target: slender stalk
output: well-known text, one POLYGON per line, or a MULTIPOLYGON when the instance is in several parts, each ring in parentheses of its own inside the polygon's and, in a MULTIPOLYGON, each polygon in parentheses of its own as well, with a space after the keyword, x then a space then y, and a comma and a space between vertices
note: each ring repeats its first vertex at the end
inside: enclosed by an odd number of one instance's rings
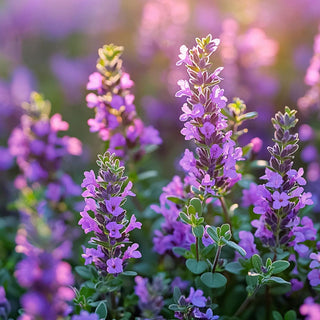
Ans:
POLYGON ((233 317, 237 317, 238 316, 246 309, 249 304, 253 299, 255 295, 260 287, 258 287, 260 286, 256 287, 252 295, 250 297, 249 294, 240 306, 233 316, 233 317))
POLYGON ((196 257, 198 263, 199 260, 199 239, 200 238, 196 237, 196 244, 195 242, 196 250, 196 257))
POLYGON ((230 229, 232 232, 232 227, 230 218, 228 210, 224 197, 220 197, 219 199, 220 199, 221 206, 223 211, 225 222, 229 224, 230 225, 230 229))
POLYGON ((117 306, 115 292, 111 292, 110 294, 111 302, 111 309, 112 319, 116 319, 117 317, 117 306))
POLYGON ((223 247, 219 246, 218 247, 215 257, 212 269, 212 273, 214 273, 218 262, 220 256, 221 250, 221 248, 223 247))

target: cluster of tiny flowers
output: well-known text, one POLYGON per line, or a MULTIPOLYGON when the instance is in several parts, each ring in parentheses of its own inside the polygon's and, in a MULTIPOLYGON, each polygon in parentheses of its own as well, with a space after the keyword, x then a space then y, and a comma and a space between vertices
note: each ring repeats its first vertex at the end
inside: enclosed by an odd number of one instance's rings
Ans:
POLYGON ((309 298, 306 298, 303 305, 301 305, 299 310, 301 314, 301 315, 306 316, 305 319, 306 320, 317 320, 319 319, 320 309, 320 304, 314 302, 314 299, 311 297, 307 297, 309 298))
POLYGON ((268 166, 265 171, 265 175, 260 178, 268 182, 258 186, 250 185, 251 192, 255 190, 256 198, 248 200, 248 202, 252 201, 254 205, 254 212, 260 215, 259 220, 252 221, 252 225, 256 228, 255 236, 260 238, 263 243, 268 246, 274 248, 288 244, 294 234, 293 230, 296 225, 298 212, 307 205, 313 204, 310 193, 305 193, 302 185, 306 184, 303 174, 303 169, 296 170, 292 168, 293 164, 294 154, 298 148, 298 134, 293 132, 297 121, 295 115, 296 111, 286 107, 284 115, 279 111, 272 120, 275 130, 274 139, 275 143, 273 147, 267 147, 271 157, 268 166))
POLYGON ((309 110, 317 104, 319 103, 320 95, 319 87, 320 81, 320 25, 319 27, 319 32, 316 36, 314 40, 314 54, 311 60, 311 62, 307 70, 305 77, 305 82, 310 88, 302 98, 298 99, 298 106, 303 113, 309 110))
POLYGON ((5 320, 8 319, 8 316, 10 312, 11 308, 9 303, 6 297, 5 289, 1 286, 0 287, 0 318, 5 320))
POLYGON ((81 189, 75 184, 70 176, 64 173, 59 172, 63 157, 67 155, 80 155, 82 151, 82 146, 80 141, 76 138, 67 136, 59 137, 57 132, 68 130, 69 126, 67 122, 63 121, 60 114, 55 114, 51 117, 49 116, 50 110, 50 103, 44 100, 42 96, 34 92, 31 95, 31 102, 23 104, 25 112, 21 117, 20 125, 13 130, 8 142, 11 155, 16 157, 17 163, 23 174, 18 176, 15 181, 15 185, 18 189, 22 189, 27 186, 46 185, 48 188, 46 195, 48 199, 57 202, 65 196, 71 196, 80 195, 81 189))
MULTIPOLYGON (((19 229, 16 239, 17 246, 15 251, 25 254, 25 258, 17 264, 15 275, 20 285, 28 290, 21 298, 21 303, 25 313, 18 319, 23 320, 39 319, 40 320, 54 320, 67 315, 70 310, 67 302, 74 298, 74 292, 70 287, 74 281, 70 265, 61 259, 69 257, 70 249, 70 244, 67 242, 62 243, 59 247, 44 250, 44 249, 34 246, 28 239, 27 233, 25 229, 19 229)), ((52 247, 52 241, 47 245, 52 247)))
POLYGON ((179 312, 181 311, 176 311, 174 315, 176 319, 202 319, 215 320, 219 319, 219 316, 213 314, 212 308, 205 308, 209 301, 210 300, 203 296, 203 291, 199 289, 197 291, 191 286, 189 295, 186 299, 184 295, 180 297, 178 303, 180 307, 185 307, 185 311, 179 312))
POLYGON ((120 166, 120 161, 112 154, 107 151, 103 156, 99 155, 97 162, 100 168, 97 179, 93 170, 84 173, 85 177, 81 186, 87 189, 82 194, 85 199, 85 205, 84 210, 80 213, 82 217, 79 222, 85 233, 94 232, 95 236, 91 238, 91 243, 97 244, 96 248, 86 248, 85 252, 82 256, 85 260, 86 265, 93 262, 98 270, 105 274, 112 274, 116 275, 122 273, 128 259, 133 258, 141 258, 141 253, 137 250, 139 246, 136 242, 127 247, 126 244, 130 244, 129 237, 129 232, 136 228, 141 229, 141 223, 136 221, 136 217, 132 214, 130 220, 127 221, 126 212, 122 207, 126 200, 126 196, 136 196, 131 190, 132 185, 129 181, 123 190, 123 186, 126 182, 128 178, 124 175, 124 167, 120 166))
POLYGON ((193 140, 197 146, 196 150, 197 158, 191 150, 186 149, 180 164, 185 171, 189 174, 192 179, 192 185, 206 194, 219 196, 229 191, 232 186, 242 177, 236 170, 236 161, 241 159, 242 155, 242 149, 235 147, 235 142, 231 139, 232 131, 226 132, 227 124, 226 117, 221 113, 221 109, 225 107, 227 99, 224 96, 224 90, 219 88, 218 84, 221 80, 219 74, 223 68, 217 68, 212 74, 209 71, 211 65, 209 59, 213 52, 215 52, 219 44, 219 39, 212 39, 211 34, 201 40, 197 38, 197 45, 189 50, 185 45, 180 48, 181 53, 177 65, 185 64, 190 80, 179 80, 180 90, 176 93, 176 97, 187 96, 187 101, 182 108, 183 113, 179 119, 184 122, 184 127, 181 131, 186 140, 193 140))
POLYGON ((311 286, 315 287, 319 285, 320 285, 320 252, 316 253, 311 253, 309 257, 312 259, 312 260, 309 267, 312 269, 308 274, 308 278, 311 286))
POLYGON ((123 51, 123 47, 111 45, 106 45, 99 49, 99 58, 97 62, 97 71, 90 75, 87 89, 97 91, 89 93, 86 98, 87 104, 89 108, 94 108, 95 112, 95 118, 89 119, 88 123, 91 132, 98 132, 101 139, 108 142, 108 150, 119 157, 123 158, 131 156, 131 159, 137 160, 141 158, 146 151, 147 147, 154 145, 159 145, 162 141, 157 130, 151 126, 145 126, 141 119, 137 115, 136 109, 134 103, 134 96, 131 92, 131 89, 134 84, 128 73, 123 72, 122 67, 122 61, 120 57, 123 51))
POLYGON ((178 219, 181 207, 170 200, 170 196, 177 197, 184 199, 189 198, 184 188, 188 186, 187 180, 186 178, 183 184, 180 177, 175 176, 169 184, 163 188, 162 193, 160 196, 160 206, 156 205, 152 205, 151 207, 154 211, 163 215, 165 220, 161 225, 161 229, 155 230, 153 240, 154 246, 154 250, 160 254, 164 254, 167 252, 171 253, 174 247, 181 247, 186 249, 190 249, 190 245, 194 243, 195 239, 191 232, 191 226, 184 223, 178 219))
POLYGON ((138 305, 141 312, 142 319, 146 319, 165 320, 161 315, 159 315, 164 305, 164 294, 168 291, 168 287, 163 278, 163 276, 157 276, 153 278, 152 285, 148 279, 140 276, 135 276, 135 282, 136 284, 134 288, 135 293, 139 299, 138 305))

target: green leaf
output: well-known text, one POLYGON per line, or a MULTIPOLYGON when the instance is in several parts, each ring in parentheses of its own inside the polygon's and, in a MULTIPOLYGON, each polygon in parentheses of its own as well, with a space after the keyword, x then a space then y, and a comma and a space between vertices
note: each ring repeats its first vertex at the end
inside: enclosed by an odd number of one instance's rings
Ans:
POLYGON ((84 266, 77 266, 76 265, 75 270, 83 279, 89 279, 87 280, 91 279, 92 275, 89 268, 84 266))
POLYGON ((262 266, 263 266, 261 257, 257 254, 254 254, 251 258, 252 263, 253 267, 254 268, 256 272, 261 273, 261 270, 262 266))
POLYGON ((227 282, 227 281, 226 277, 219 273, 215 273, 207 272, 203 274, 202 274, 200 279, 207 287, 212 288, 220 288, 225 286, 227 282))
POLYGON ((180 215, 181 220, 187 224, 192 224, 191 220, 189 218, 184 212, 180 212, 179 217, 180 215))
POLYGON ((158 176, 158 172, 155 170, 151 170, 144 172, 138 175, 138 180, 140 181, 145 180, 156 177, 158 176))
POLYGON ((100 320, 103 319, 105 319, 107 315, 107 306, 105 301, 101 301, 97 307, 95 311, 96 314, 98 314, 100 320))
POLYGON ((204 272, 207 268, 208 265, 207 264, 205 261, 198 261, 195 259, 190 259, 186 260, 186 265, 189 270, 193 273, 196 274, 200 274, 204 272))
POLYGON ((190 252, 186 249, 181 247, 173 247, 172 251, 177 255, 180 256, 186 257, 186 254, 190 252))
POLYGON ((230 247, 234 249, 238 252, 243 256, 246 256, 247 253, 246 252, 244 249, 234 242, 232 241, 226 241, 225 244, 230 247))
POLYGON ((274 320, 283 320, 283 318, 281 314, 277 311, 272 311, 272 315, 274 320))
POLYGON ((179 303, 178 302, 181 296, 181 291, 179 287, 174 287, 173 294, 173 299, 175 303, 179 303))
POLYGON ((121 275, 128 276, 136 276, 137 274, 137 272, 133 271, 125 271, 121 273, 121 275))
POLYGON ((217 243, 219 242, 219 238, 217 234, 216 228, 211 226, 207 228, 207 232, 212 239, 217 243))
POLYGON ((290 265, 291 264, 287 261, 281 260, 279 260, 272 263, 272 274, 276 274, 281 272, 287 269, 290 265))
POLYGON ((286 284, 290 285, 290 282, 288 282, 283 279, 279 277, 275 277, 274 276, 270 277, 267 281, 267 283, 271 282, 275 282, 279 284, 286 284))
POLYGON ((188 308, 185 306, 180 306, 176 304, 172 304, 168 306, 169 310, 180 312, 186 312, 184 311, 188 308))
POLYGON ((225 270, 233 274, 240 274, 242 270, 244 270, 240 263, 238 262, 231 262, 229 263, 225 266, 225 270))
POLYGON ((296 320, 297 318, 296 312, 294 310, 290 310, 287 312, 286 313, 284 317, 284 320, 296 320))
POLYGON ((193 227, 192 230, 193 235, 198 238, 202 238, 204 232, 204 228, 203 225, 198 225, 200 226, 193 227))
POLYGON ((193 198, 190 200, 190 204, 195 208, 196 212, 200 215, 202 214, 202 204, 199 198, 193 198))
POLYGON ((230 225, 228 224, 223 224, 223 226, 222 224, 220 228, 221 230, 221 236, 225 236, 226 233, 230 233, 230 225))
POLYGON ((176 204, 183 205, 185 204, 185 200, 181 198, 173 196, 168 196, 167 199, 172 202, 176 204))
POLYGON ((242 115, 238 117, 238 121, 242 121, 256 118, 258 114, 256 113, 258 112, 249 112, 247 113, 242 115))

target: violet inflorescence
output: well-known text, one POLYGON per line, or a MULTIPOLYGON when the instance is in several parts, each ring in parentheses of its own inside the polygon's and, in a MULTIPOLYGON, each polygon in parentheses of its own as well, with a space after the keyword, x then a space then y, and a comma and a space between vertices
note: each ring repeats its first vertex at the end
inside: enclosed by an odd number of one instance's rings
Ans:
POLYGON ((86 248, 83 256, 86 265, 93 262, 98 271, 105 275, 117 275, 122 273, 130 258, 141 258, 141 253, 137 250, 139 246, 137 243, 131 243, 129 239, 129 233, 136 228, 141 229, 141 223, 136 221, 136 216, 132 214, 129 221, 126 215, 126 211, 122 207, 126 201, 126 196, 136 196, 131 190, 132 184, 124 175, 124 167, 120 166, 120 162, 115 155, 107 151, 104 155, 99 155, 97 163, 100 168, 98 174, 97 179, 93 170, 84 173, 85 177, 81 186, 87 189, 82 194, 85 199, 85 205, 84 209, 81 213, 82 218, 78 221, 85 233, 94 232, 94 237, 89 241, 97 247, 86 248))
POLYGON ((81 143, 77 138, 67 136, 59 137, 58 132, 68 130, 69 124, 62 120, 61 114, 55 114, 50 117, 50 112, 51 106, 49 101, 45 100, 40 94, 33 92, 30 98, 30 103, 23 103, 24 114, 21 116, 20 125, 13 130, 8 142, 11 155, 15 157, 22 174, 17 177, 15 181, 15 185, 19 190, 28 187, 36 188, 41 185, 47 187, 46 198, 54 202, 58 202, 66 197, 80 195, 81 191, 69 175, 61 171, 62 162, 64 157, 68 155, 79 155, 83 152, 81 143))
POLYGON ((273 250, 290 244, 294 233, 293 229, 297 222, 299 210, 313 203, 311 199, 311 193, 305 193, 303 187, 307 183, 303 177, 303 170, 301 167, 298 171, 293 168, 294 153, 298 150, 298 134, 294 132, 294 128, 298 120, 295 118, 296 111, 286 107, 284 113, 278 112, 272 120, 273 125, 275 129, 274 138, 275 145, 267 148, 271 155, 269 165, 265 171, 265 175, 260 178, 268 181, 257 188, 256 199, 254 202, 254 212, 260 215, 260 219, 252 221, 252 225, 257 228, 255 236, 261 239, 262 243, 273 250))
POLYGON ((187 101, 182 108, 183 113, 179 119, 184 122, 184 127, 181 131, 186 140, 192 140, 196 145, 196 156, 187 148, 180 164, 190 177, 193 186, 200 190, 206 195, 221 196, 227 193, 231 188, 241 177, 236 168, 236 162, 242 158, 242 148, 236 147, 235 142, 231 139, 232 131, 226 132, 227 125, 227 118, 222 114, 221 109, 225 107, 227 100, 224 95, 224 90, 220 88, 218 84, 222 80, 219 75, 223 68, 218 68, 211 73, 209 71, 211 64, 209 58, 216 50, 220 41, 219 39, 212 39, 211 34, 202 40, 196 39, 198 45, 189 50, 185 45, 180 48, 181 53, 177 65, 185 64, 189 77, 189 81, 181 80, 178 83, 181 88, 176 95, 178 97, 183 96, 187 96, 187 101))
POLYGON ((99 58, 97 62, 97 71, 90 75, 86 89, 96 91, 88 94, 86 98, 88 107, 95 109, 95 118, 89 119, 88 123, 91 132, 98 132, 101 139, 107 142, 107 149, 121 158, 125 159, 138 160, 153 146, 159 145, 162 141, 157 130, 151 126, 145 126, 142 120, 138 117, 134 103, 134 96, 131 91, 134 84, 129 74, 123 71, 121 56, 123 51, 123 47, 111 45, 106 45, 99 49, 99 58))
POLYGON ((71 248, 71 244, 67 241, 60 242, 64 232, 58 231, 54 233, 50 228, 53 227, 45 224, 38 217, 34 216, 33 222, 36 226, 29 224, 28 229, 20 228, 17 235, 16 240, 17 244, 16 251, 24 254, 25 258, 18 263, 16 267, 15 275, 20 285, 28 290, 21 298, 21 302, 24 312, 19 320, 42 319, 54 320, 68 315, 71 310, 69 303, 74 299, 74 292, 70 286, 74 284, 74 278, 72 273, 70 264, 61 259, 70 258, 71 248), (38 220, 36 224, 34 220, 38 220))

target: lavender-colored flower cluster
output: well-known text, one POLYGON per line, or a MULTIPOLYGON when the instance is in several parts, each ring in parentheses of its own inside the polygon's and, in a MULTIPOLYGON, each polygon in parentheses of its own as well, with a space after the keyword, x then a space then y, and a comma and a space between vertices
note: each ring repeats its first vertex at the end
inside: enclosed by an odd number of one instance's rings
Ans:
POLYGON ((147 279, 140 276, 135 276, 135 282, 136 284, 134 290, 139 299, 138 305, 141 312, 142 319, 164 320, 160 313, 164 305, 164 296, 168 290, 168 286, 165 283, 163 277, 159 275, 153 278, 152 285, 147 279))
POLYGON ((219 319, 219 316, 213 314, 212 308, 206 308, 206 306, 210 300, 203 296, 203 291, 199 289, 195 290, 192 286, 188 297, 182 296, 179 299, 178 303, 185 311, 175 311, 175 319, 188 319, 191 317, 194 319, 202 319, 215 320, 219 319))
POLYGON ((23 228, 19 229, 16 239, 17 246, 16 251, 24 254, 26 257, 17 264, 15 275, 20 285, 28 290, 21 298, 21 303, 24 309, 24 313, 19 319, 23 320, 36 319, 42 319, 55 320, 62 316, 66 316, 70 310, 69 306, 67 302, 74 298, 74 292, 70 286, 73 285, 74 279, 71 270, 70 264, 61 260, 69 257, 71 247, 68 241, 63 242, 58 245, 58 241, 55 237, 62 237, 61 233, 52 236, 49 229, 40 221, 39 217, 33 216, 33 225, 37 219, 38 230, 37 231, 31 223, 27 226, 28 232, 23 228), (35 237, 38 237, 37 246, 33 245, 30 240, 35 241, 35 237), (41 240, 42 248, 38 245, 41 240), (39 236, 39 227, 42 233, 39 236))
POLYGON ((297 120, 295 116, 296 111, 293 111, 286 107, 285 113, 278 112, 272 121, 275 129, 274 139, 275 143, 273 147, 267 148, 271 155, 269 165, 265 171, 265 175, 260 178, 268 182, 256 188, 256 198, 254 201, 254 212, 260 215, 259 220, 254 220, 252 224, 256 229, 255 235, 266 245, 275 248, 288 244, 294 234, 292 229, 296 221, 300 209, 313 203, 311 197, 311 193, 305 193, 302 186, 306 184, 303 174, 303 169, 296 170, 292 168, 294 155, 298 148, 298 134, 294 133, 294 128, 296 124, 297 120))
POLYGON ((183 105, 182 110, 184 113, 180 116, 180 120, 184 122, 184 127, 181 132, 185 137, 186 140, 193 140, 197 146, 196 152, 197 157, 190 151, 186 149, 184 156, 180 162, 180 164, 189 175, 193 186, 203 191, 205 195, 221 196, 228 192, 233 185, 242 177, 236 170, 236 162, 241 159, 242 155, 241 148, 237 148, 234 141, 231 139, 232 131, 226 132, 227 123, 226 118, 220 111, 226 106, 226 99, 223 95, 225 91, 217 85, 221 80, 219 75, 223 68, 219 68, 210 74, 208 71, 211 65, 209 59, 213 52, 215 52, 220 42, 218 39, 212 39, 210 35, 201 40, 197 38, 197 45, 189 50, 185 45, 180 48, 181 53, 177 65, 184 64, 187 68, 188 74, 190 78, 189 81, 181 80, 178 83, 181 89, 177 92, 176 97, 187 96, 187 102, 183 105))
POLYGON ((88 107, 95 109, 95 118, 87 120, 91 132, 98 132, 101 139, 108 142, 107 149, 111 152, 115 153, 118 157, 129 159, 138 160, 144 155, 149 147, 153 145, 159 145, 162 141, 157 130, 150 126, 145 126, 142 121, 137 115, 136 109, 134 103, 134 96, 131 92, 131 89, 134 84, 128 73, 123 72, 122 67, 122 61, 120 58, 123 51, 123 47, 111 45, 107 45, 99 49, 99 58, 97 62, 97 71, 90 75, 87 89, 96 91, 98 93, 89 93, 86 98, 88 107))
POLYGON ((18 165, 23 174, 18 176, 15 181, 16 188, 21 189, 27 186, 35 187, 40 184, 48 186, 47 199, 57 202, 61 199, 67 196, 72 196, 79 195, 81 191, 79 187, 74 183, 69 175, 60 171, 62 160, 66 155, 80 155, 82 151, 82 147, 81 143, 77 138, 67 136, 61 137, 57 136, 59 131, 65 131, 69 128, 69 124, 62 120, 61 114, 56 114, 50 117, 50 103, 37 93, 32 93, 30 103, 23 104, 25 112, 21 117, 20 125, 13 130, 8 142, 11 155, 15 157, 18 165))
POLYGON ((105 274, 112 274, 117 275, 122 273, 130 258, 141 258, 141 253, 137 250, 139 246, 136 242, 127 247, 126 245, 130 244, 129 237, 129 233, 136 228, 141 229, 141 223, 137 222, 134 214, 131 215, 130 220, 127 219, 126 212, 122 207, 126 200, 126 196, 136 196, 131 190, 132 184, 130 180, 126 185, 127 177, 124 174, 124 167, 120 166, 120 161, 112 154, 108 151, 102 156, 98 156, 99 160, 97 162, 100 168, 97 179, 93 171, 85 171, 85 177, 81 186, 87 189, 82 194, 85 199, 85 205, 84 209, 81 213, 82 218, 78 221, 85 233, 94 232, 95 237, 92 237, 90 242, 97 245, 96 248, 86 248, 85 252, 82 256, 85 260, 86 265, 93 262, 98 270, 105 274))
POLYGON ((194 237, 191 232, 191 227, 178 219, 181 208, 176 204, 169 200, 169 196, 178 197, 182 199, 187 199, 188 195, 185 190, 189 185, 186 178, 183 184, 180 177, 175 176, 171 182, 167 186, 163 188, 163 192, 160 197, 160 206, 156 205, 152 205, 151 207, 154 211, 163 215, 165 221, 161 225, 161 230, 155 230, 153 240, 154 246, 154 250, 160 254, 163 254, 167 252, 172 252, 173 247, 180 247, 189 249, 191 244, 194 243, 194 237))

